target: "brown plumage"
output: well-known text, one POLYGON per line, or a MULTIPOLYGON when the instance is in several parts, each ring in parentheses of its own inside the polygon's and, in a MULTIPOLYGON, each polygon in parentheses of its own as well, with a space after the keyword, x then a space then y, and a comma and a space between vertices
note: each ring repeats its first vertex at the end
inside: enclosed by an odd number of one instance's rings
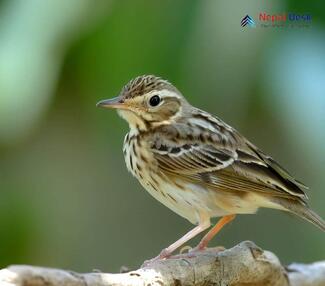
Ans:
POLYGON ((190 105, 177 89, 167 81, 151 75, 137 77, 125 86, 118 97, 114 99, 101 101, 98 105, 104 107, 117 108, 120 115, 129 123, 130 131, 125 138, 123 150, 127 167, 130 171, 139 181, 156 199, 180 215, 197 225, 194 229, 170 246, 162 251, 158 258, 167 257, 178 247, 210 226, 210 218, 222 216, 221 220, 202 240, 196 249, 203 249, 212 237, 227 223, 233 219, 236 214, 255 213, 259 207, 273 208, 291 212, 309 221, 324 231, 325 227, 324 221, 307 206, 305 190, 309 189, 291 175, 272 158, 260 150, 237 131, 220 119, 190 105))

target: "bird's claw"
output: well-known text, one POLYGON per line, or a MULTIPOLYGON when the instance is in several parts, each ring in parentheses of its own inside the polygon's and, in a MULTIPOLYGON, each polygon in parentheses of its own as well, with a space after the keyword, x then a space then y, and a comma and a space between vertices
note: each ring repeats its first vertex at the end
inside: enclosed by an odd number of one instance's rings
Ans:
POLYGON ((221 246, 219 246, 211 248, 207 248, 206 246, 201 246, 200 244, 198 245, 190 250, 189 249, 189 254, 193 254, 201 252, 208 250, 210 250, 214 252, 220 252, 225 250, 225 247, 221 246))
POLYGON ((145 260, 141 267, 147 267, 151 265, 151 264, 160 260, 166 259, 170 257, 171 255, 171 254, 167 249, 163 249, 159 255, 151 259, 147 260, 145 260))

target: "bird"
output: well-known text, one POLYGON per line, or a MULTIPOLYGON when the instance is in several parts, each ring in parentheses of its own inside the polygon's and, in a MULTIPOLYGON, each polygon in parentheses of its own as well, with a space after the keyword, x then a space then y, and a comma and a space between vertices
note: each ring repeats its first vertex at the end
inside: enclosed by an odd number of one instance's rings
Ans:
POLYGON ((162 250, 158 256, 152 260, 165 259, 171 256, 173 252, 194 237, 211 227, 211 218, 220 217, 219 221, 207 232, 193 251, 200 251, 205 249, 210 241, 224 226, 232 221, 237 214, 255 214, 259 208, 269 208, 289 212, 312 223, 325 232, 325 221, 308 207, 306 191, 308 187, 296 179, 270 156, 262 151, 232 127, 216 116, 191 105, 177 88, 168 81, 153 75, 143 75, 130 80, 115 98, 102 100, 97 103, 98 107, 116 109, 118 113, 129 125, 129 131, 124 138, 123 152, 127 169, 154 198, 196 226, 175 242, 162 250))

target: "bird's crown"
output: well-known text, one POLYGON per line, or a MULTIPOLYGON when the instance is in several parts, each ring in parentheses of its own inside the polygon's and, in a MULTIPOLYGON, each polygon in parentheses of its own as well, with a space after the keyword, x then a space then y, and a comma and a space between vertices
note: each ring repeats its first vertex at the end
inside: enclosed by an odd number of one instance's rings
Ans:
POLYGON ((157 91, 165 89, 173 91, 176 91, 176 88, 170 83, 168 81, 156 76, 152 75, 143 75, 135 78, 129 81, 122 89, 120 95, 121 96, 127 99, 128 99, 140 96, 148 93, 153 90, 157 90, 157 91))

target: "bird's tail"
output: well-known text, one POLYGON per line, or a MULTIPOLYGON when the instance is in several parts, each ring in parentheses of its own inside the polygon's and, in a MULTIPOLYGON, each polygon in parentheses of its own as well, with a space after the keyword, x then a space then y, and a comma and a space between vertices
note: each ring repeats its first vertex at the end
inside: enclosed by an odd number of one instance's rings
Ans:
POLYGON ((281 198, 275 201, 278 203, 288 211, 310 222, 323 231, 325 231, 325 222, 319 215, 309 208, 307 204, 304 201, 300 200, 293 200, 281 198))

